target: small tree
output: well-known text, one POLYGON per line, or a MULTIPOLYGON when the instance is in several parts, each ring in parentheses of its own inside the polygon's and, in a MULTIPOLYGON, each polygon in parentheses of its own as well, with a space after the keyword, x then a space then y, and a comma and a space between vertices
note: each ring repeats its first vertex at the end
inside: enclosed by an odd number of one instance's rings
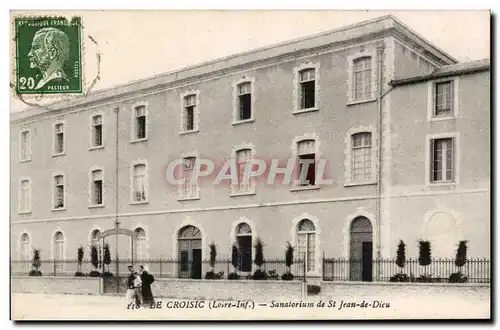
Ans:
POLYGON ((467 260, 467 241, 460 241, 458 246, 455 263, 456 266, 459 267, 461 273, 461 271, 463 266, 466 264, 467 260))
POLYGON ((210 266, 212 270, 213 273, 215 269, 215 267, 217 252, 215 243, 211 242, 213 243, 209 244, 210 252, 210 266))
POLYGON ((403 273, 403 269, 405 265, 406 259, 405 249, 405 245, 403 241, 401 240, 400 240, 397 251, 396 260, 396 265, 401 269, 400 273, 403 273))
POLYGON ((293 263, 293 256, 295 248, 289 243, 291 242, 287 242, 287 245, 285 251, 285 262, 287 270, 285 274, 282 275, 282 279, 285 280, 291 280, 293 279, 293 275, 291 272, 291 266, 293 263))
MULTIPOLYGON (((428 241, 420 240, 419 243, 419 263, 420 265, 425 267, 425 274, 427 271, 427 266, 431 264, 431 249, 430 242, 428 241)), ((421 276, 422 280, 427 281, 426 279, 430 277, 431 276, 426 274, 423 276, 421 276)))
POLYGON ((42 274, 40 270, 41 264, 40 249, 34 249, 33 252, 32 266, 33 268, 30 272, 29 276, 41 276, 42 274))
POLYGON ((238 248, 236 244, 233 244, 232 248, 231 261, 233 267, 233 271, 236 272, 237 269, 239 264, 239 253, 238 248))
POLYGON ((99 259, 97 247, 94 245, 92 245, 91 248, 91 263, 94 268, 94 272, 95 270, 96 272, 99 265, 99 259))
POLYGON ((463 283, 467 282, 467 276, 465 276, 462 272, 462 267, 466 264, 467 260, 467 241, 460 241, 457 250, 455 261, 455 266, 459 267, 459 271, 450 275, 449 282, 454 283, 463 283))
MULTIPOLYGON (((103 263, 108 266, 108 273, 109 271, 109 266, 111 263, 111 257, 109 245, 108 243, 105 243, 104 248, 103 263)), ((104 268, 103 271, 104 273, 104 268)))
POLYGON ((79 246, 77 249, 77 259, 78 269, 76 273, 75 272, 75 276, 83 276, 83 274, 81 271, 82 267, 82 263, 84 254, 84 250, 82 246, 79 246))
POLYGON ((263 244, 259 237, 256 243, 254 247, 255 247, 255 258, 254 262, 255 264, 258 268, 259 271, 264 263, 263 248, 263 244))

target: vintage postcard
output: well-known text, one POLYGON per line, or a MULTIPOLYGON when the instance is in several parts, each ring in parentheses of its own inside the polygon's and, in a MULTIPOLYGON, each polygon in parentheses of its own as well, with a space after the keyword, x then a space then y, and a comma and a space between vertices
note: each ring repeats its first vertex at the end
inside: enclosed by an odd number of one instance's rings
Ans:
POLYGON ((107 10, 101 11, 10 11, 10 166, 11 320, 375 320, 464 319, 487 320, 491 319, 491 108, 490 11, 242 11, 107 10))

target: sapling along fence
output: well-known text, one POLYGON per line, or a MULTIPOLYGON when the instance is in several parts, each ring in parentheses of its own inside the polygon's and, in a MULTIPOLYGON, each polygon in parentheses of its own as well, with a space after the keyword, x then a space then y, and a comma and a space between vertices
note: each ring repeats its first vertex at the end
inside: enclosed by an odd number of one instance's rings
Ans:
MULTIPOLYGON (((43 276, 74 276, 78 272, 83 273, 83 276, 96 275, 106 273, 110 273, 114 276, 124 276, 128 275, 128 266, 132 264, 132 260, 118 260, 118 274, 116 260, 112 260, 109 265, 104 264, 100 261, 97 267, 92 264, 90 260, 85 260, 79 265, 77 260, 42 260, 39 269, 43 276)), ((198 278, 205 279, 206 273, 212 271, 212 267, 209 260, 205 260, 197 263, 190 260, 160 259, 147 259, 145 260, 134 260, 133 263, 135 269, 139 270, 139 266, 144 266, 146 270, 157 278, 198 278)), ((213 272, 218 276, 215 278, 227 279, 229 274, 236 271, 240 279, 251 279, 253 274, 257 270, 257 266, 254 264, 251 271, 242 271, 237 267, 235 271, 230 259, 217 259, 213 266, 213 272)), ((260 270, 265 271, 269 280, 281 280, 281 276, 287 272, 286 261, 279 259, 270 259, 265 261, 260 270)), ((23 276, 29 275, 30 271, 33 269, 31 260, 21 261, 11 261, 12 266, 11 271, 12 275, 23 276)), ((304 262, 300 260, 296 260, 292 265, 290 271, 294 275, 294 279, 301 280, 304 276, 304 262)))
POLYGON ((368 264, 362 260, 335 258, 325 258, 323 261, 323 280, 328 281, 363 281, 363 269, 367 267, 371 270, 371 281, 387 282, 390 281, 391 277, 399 273, 407 274, 410 281, 418 282, 419 276, 430 276, 432 282, 448 282, 450 274, 460 272, 467 276, 467 283, 490 283, 490 260, 485 258, 478 258, 468 259, 463 267, 457 267, 455 264, 455 259, 432 259, 431 263, 427 266, 420 266, 418 259, 407 259, 403 268, 398 267, 395 259, 377 259, 368 264))

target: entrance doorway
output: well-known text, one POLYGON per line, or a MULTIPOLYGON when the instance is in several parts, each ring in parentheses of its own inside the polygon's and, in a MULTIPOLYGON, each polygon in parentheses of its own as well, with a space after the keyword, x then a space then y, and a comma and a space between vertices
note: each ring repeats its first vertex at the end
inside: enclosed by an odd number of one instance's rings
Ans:
POLYGON ((179 231, 178 240, 179 262, 180 260, 179 271, 179 277, 184 278, 202 279, 202 239, 200 230, 194 226, 185 226, 179 231))
POLYGON ((251 272, 252 268, 252 232, 250 226, 246 223, 240 223, 237 228, 236 233, 237 242, 240 254, 239 258, 239 262, 238 269, 243 272, 251 272))
POLYGON ((373 231, 371 223, 366 217, 357 217, 352 221, 350 229, 350 281, 372 281, 373 246, 373 231))

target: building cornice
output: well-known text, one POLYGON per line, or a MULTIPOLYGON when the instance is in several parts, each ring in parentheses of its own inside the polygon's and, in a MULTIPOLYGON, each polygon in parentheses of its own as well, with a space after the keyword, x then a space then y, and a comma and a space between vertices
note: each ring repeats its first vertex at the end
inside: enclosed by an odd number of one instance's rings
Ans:
POLYGON ((115 101, 119 103, 121 98, 138 96, 142 94, 158 92, 181 85, 188 85, 206 79, 214 79, 221 76, 244 70, 250 70, 255 67, 269 65, 307 55, 326 51, 372 40, 381 37, 394 36, 398 38, 406 38, 405 42, 415 43, 424 51, 431 53, 440 58, 443 63, 455 61, 449 56, 430 44, 421 37, 406 27, 392 16, 384 16, 375 19, 306 37, 222 58, 144 79, 93 92, 85 97, 80 97, 55 103, 43 108, 32 108, 11 114, 11 124, 16 124, 28 120, 34 120, 48 116, 59 114, 115 101))

